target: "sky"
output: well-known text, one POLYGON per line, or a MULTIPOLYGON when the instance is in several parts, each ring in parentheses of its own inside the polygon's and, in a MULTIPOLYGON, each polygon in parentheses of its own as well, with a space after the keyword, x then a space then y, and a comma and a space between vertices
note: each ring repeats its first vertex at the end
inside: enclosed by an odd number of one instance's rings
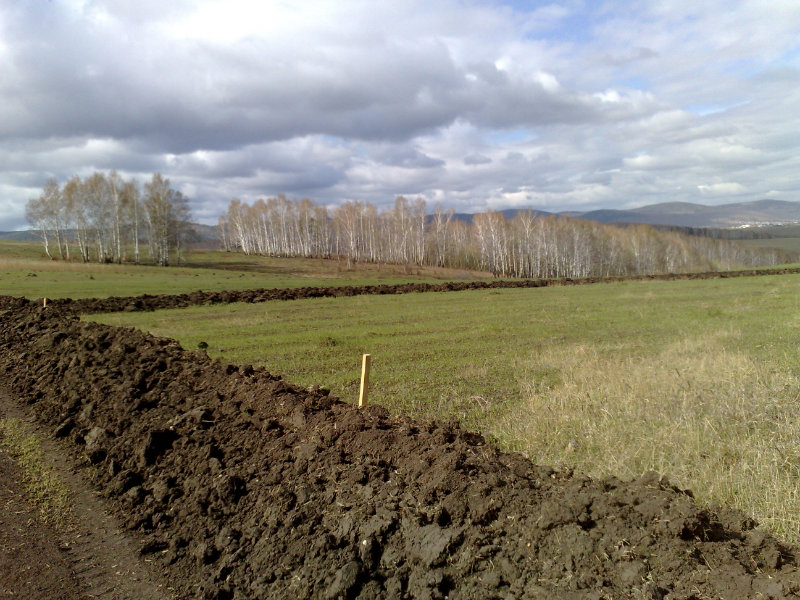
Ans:
POLYGON ((523 1, 475 0, 197 0, 0 0, 0 231, 26 228, 25 203, 40 194, 45 182, 113 170, 142 182, 159 171, 190 199, 194 221, 214 224, 234 197, 247 202, 280 194, 333 207, 347 201, 368 202, 384 209, 400 194, 464 212, 526 207, 555 211, 629 208, 661 202, 691 202, 711 205, 765 199, 800 201, 800 3, 796 0, 523 1))

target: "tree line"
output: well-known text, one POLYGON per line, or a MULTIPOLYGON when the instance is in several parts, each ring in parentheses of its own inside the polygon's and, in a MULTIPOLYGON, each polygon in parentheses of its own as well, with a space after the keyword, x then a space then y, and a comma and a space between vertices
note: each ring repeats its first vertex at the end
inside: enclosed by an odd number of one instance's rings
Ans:
POLYGON ((135 179, 125 180, 115 170, 107 174, 97 172, 84 178, 75 175, 61 186, 54 178, 48 181, 39 197, 29 200, 26 205, 26 216, 29 223, 38 231, 48 257, 66 260, 77 258, 85 262, 118 263, 131 261, 140 264, 142 256, 141 245, 152 263, 164 266, 169 265, 173 257, 179 262, 181 249, 188 233, 191 216, 188 199, 172 187, 169 180, 158 173, 153 174, 142 190, 135 179))
POLYGON ((537 278, 611 276, 705 271, 783 264, 793 259, 781 250, 752 248, 726 240, 658 230, 646 225, 618 226, 556 216, 535 216, 532 211, 521 211, 509 219, 499 212, 491 211, 474 215, 471 224, 454 218, 454 212, 437 206, 428 215, 424 199, 409 200, 402 196, 397 198, 393 207, 380 211, 370 203, 348 202, 330 210, 307 199, 292 200, 281 195, 249 204, 234 199, 218 223, 222 244, 226 250, 262 255, 296 257, 343 257, 349 262, 366 261, 486 270, 497 276, 537 278))

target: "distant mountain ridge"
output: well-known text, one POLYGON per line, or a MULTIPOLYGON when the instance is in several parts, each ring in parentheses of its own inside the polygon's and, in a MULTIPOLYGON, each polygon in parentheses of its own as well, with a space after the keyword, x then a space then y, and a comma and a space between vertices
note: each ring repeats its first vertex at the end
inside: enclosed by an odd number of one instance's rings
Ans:
MULTIPOLYGON (((681 202, 659 203, 628 210, 604 209, 583 212, 569 211, 554 213, 532 209, 534 216, 560 215, 603 223, 617 223, 657 225, 702 228, 733 228, 800 223, 800 202, 765 199, 743 203, 735 203, 712 206, 681 202)), ((471 224, 473 214, 456 213, 454 217, 471 224)), ((501 211, 507 218, 512 218, 519 212, 527 209, 508 209, 501 211)))
POLYGON ((9 241, 37 241, 40 239, 33 230, 23 230, 21 231, 0 231, 0 240, 9 241))
POLYGON ((663 203, 646 206, 631 210, 600 210, 581 213, 578 218, 602 222, 639 223, 657 225, 669 225, 689 227, 731 228, 796 223, 800 222, 800 202, 784 201, 765 199, 757 201, 710 206, 688 203, 663 203))
MULTIPOLYGON (((628 210, 604 209, 582 212, 574 211, 550 212, 534 209, 508 209, 500 211, 506 218, 512 218, 521 210, 530 210, 534 216, 560 215, 603 223, 645 224, 652 225, 697 228, 715 228, 724 229, 800 223, 800 202, 765 199, 751 202, 735 203, 712 206, 682 202, 659 203, 628 210)), ((212 225, 192 224, 194 232, 189 244, 206 245, 218 242, 217 227, 212 225)), ((35 231, 22 231, 0 232, 0 240, 32 241, 40 239, 35 231)), ((472 223, 474 215, 469 213, 456 213, 452 217, 467 223, 472 223)))
MULTIPOLYGON (((194 223, 190 224, 191 232, 187 241, 189 245, 209 246, 207 245, 219 242, 218 230, 217 226, 194 223)), ((41 241, 41 237, 37 230, 28 229, 20 231, 0 231, 0 240, 7 241, 41 241)), ((68 230, 71 236, 71 230, 68 230)))

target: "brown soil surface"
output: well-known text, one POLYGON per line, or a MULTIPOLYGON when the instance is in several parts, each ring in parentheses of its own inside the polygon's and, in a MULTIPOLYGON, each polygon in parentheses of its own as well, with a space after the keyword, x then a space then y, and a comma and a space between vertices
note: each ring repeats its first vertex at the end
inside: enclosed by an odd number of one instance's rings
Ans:
MULTIPOLYGON (((432 284, 416 283, 389 285, 264 289, 211 292, 197 291, 185 294, 157 295, 144 295, 133 297, 112 297, 100 299, 75 299, 65 298, 48 300, 48 307, 75 314, 86 313, 133 311, 145 311, 172 308, 180 308, 196 305, 239 302, 255 303, 278 300, 291 300, 320 297, 335 297, 365 295, 379 295, 509 288, 530 288, 569 285, 579 285, 625 281, 705 279, 749 276, 795 274, 800 273, 800 268, 756 269, 739 271, 652 275, 627 277, 540 279, 478 281, 462 281, 432 284)), ((17 309, 41 306, 41 300, 34 301, 12 296, 0 296, 0 309, 17 309)))
POLYGON ((0 379, 80 462, 93 464, 95 485, 122 526, 137 537, 139 552, 157 570, 165 570, 173 587, 188 597, 216 599, 285 598, 385 598, 452 599, 529 598, 602 599, 800 598, 797 550, 783 547, 739 512, 698 508, 688 494, 652 472, 629 483, 612 478, 594 480, 536 465, 516 454, 502 453, 478 436, 451 423, 418 423, 373 406, 360 410, 317 391, 300 389, 258 368, 225 365, 199 352, 186 352, 175 342, 131 330, 81 322, 49 308, 12 311, 0 317, 0 379))
POLYGON ((69 490, 71 509, 64 523, 55 529, 42 523, 35 508, 29 505, 23 492, 22 474, 12 458, 0 447, 0 544, 0 599, 15 598, 22 600, 80 599, 103 600, 168 600, 176 594, 142 562, 137 548, 87 484, 86 476, 75 469, 73 461, 48 434, 47 428, 39 426, 0 388, 0 419, 14 418, 26 422, 26 428, 36 435, 51 470, 69 490))
POLYGON ((41 600, 82 600, 86 597, 83 592, 69 560, 59 548, 57 534, 49 527, 43 524, 38 517, 38 511, 29 505, 22 491, 24 487, 19 469, 0 445, 0 599, 41 600))

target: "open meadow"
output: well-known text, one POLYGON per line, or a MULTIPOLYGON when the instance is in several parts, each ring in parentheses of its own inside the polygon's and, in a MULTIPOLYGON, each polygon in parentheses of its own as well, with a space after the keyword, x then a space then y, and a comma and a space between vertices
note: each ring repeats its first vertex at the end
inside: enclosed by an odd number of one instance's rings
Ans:
POLYGON ((800 329, 800 300, 797 275, 695 281, 627 282, 574 287, 311 299, 289 302, 194 307, 178 310, 85 317, 119 326, 132 326, 178 340, 187 350, 207 342, 209 355, 230 363, 260 365, 294 383, 327 387, 345 400, 356 401, 362 353, 372 353, 371 402, 421 418, 459 419, 467 428, 477 429, 507 449, 522 451, 536 463, 574 469, 593 476, 614 475, 629 479, 651 469, 668 474, 675 484, 692 489, 701 502, 720 503, 745 510, 786 540, 800 542, 800 416, 795 409, 800 396, 798 333, 800 329))
MULTIPOLYGON (((177 310, 84 317, 110 324, 135 327, 178 340, 188 350, 205 341, 209 355, 228 363, 260 365, 296 384, 325 387, 348 402, 357 399, 362 353, 373 354, 370 401, 419 418, 457 419, 508 449, 522 451, 536 463, 576 469, 592 476, 614 475, 630 479, 651 468, 668 474, 678 485, 691 488, 700 500, 736 506, 756 515, 760 521, 787 540, 800 541, 800 454, 800 419, 793 410, 800 396, 798 332, 800 325, 800 300, 797 275, 692 281, 627 282, 586 286, 315 299, 275 303, 201 306, 177 310)), ((191 251, 183 267, 81 264, 46 260, 38 243, 0 242, 0 288, 3 293, 31 297, 99 297, 215 290, 385 283, 487 278, 486 273, 362 264, 349 267, 337 261, 248 257, 233 252, 191 251)))
POLYGON ((490 274, 484 272, 378 264, 348 266, 346 261, 315 259, 290 259, 254 256, 211 250, 193 250, 185 254, 181 266, 162 267, 149 265, 84 263, 47 260, 40 243, 0 241, 0 294, 38 298, 99 298, 111 296, 130 296, 144 294, 178 294, 197 290, 214 291, 311 286, 328 286, 402 283, 491 278, 490 274))
MULTIPOLYGON (((306 299, 265 301, 296 296, 294 292, 213 293, 90 302, 6 302, 0 320, 0 439, 16 457, 14 439, 41 441, 43 462, 70 455, 54 472, 55 489, 68 491, 70 521, 82 529, 63 571, 105 558, 86 585, 104 590, 126 585, 168 586, 187 594, 202 590, 207 597, 507 597, 576 597, 574 590, 593 591, 589 597, 800 597, 797 552, 756 527, 750 513, 784 542, 798 544, 800 463, 798 457, 798 274, 779 274, 604 282, 530 288, 469 282, 454 285, 305 289, 306 299), (373 354, 371 395, 366 409, 355 408, 362 353, 373 354), (92 519, 106 509, 121 520, 123 533, 92 519), (146 312, 150 302, 182 301, 188 308, 146 312), (87 472, 106 508, 88 504, 87 472), (139 541, 130 554, 115 541, 126 531, 139 541), (25 420, 26 411, 43 427, 35 436, 25 420), (87 315, 102 305, 125 313, 87 315), (696 500, 673 485, 694 490, 696 500)), ((4 293, 13 275, 30 268, 34 299, 52 272, 74 297, 136 294, 166 286, 182 293, 213 277, 258 278, 260 288, 332 279, 335 284, 482 278, 480 273, 411 270, 330 262, 255 258, 212 252, 188 257, 197 279, 180 276, 183 269, 104 265, 87 278, 84 266, 17 255, 18 267, 0 273, 4 293), (120 276, 136 277, 144 289, 119 290, 120 276)), ((53 502, 38 489, 30 498, 46 507, 53 502)), ((19 544, 31 535, 18 517, 19 544)), ((25 465, 29 479, 43 480, 43 474, 25 465)))
POLYGON ((746 246, 753 248, 774 248, 788 252, 800 252, 800 237, 783 237, 781 238, 755 239, 751 240, 742 240, 741 243, 746 246))

